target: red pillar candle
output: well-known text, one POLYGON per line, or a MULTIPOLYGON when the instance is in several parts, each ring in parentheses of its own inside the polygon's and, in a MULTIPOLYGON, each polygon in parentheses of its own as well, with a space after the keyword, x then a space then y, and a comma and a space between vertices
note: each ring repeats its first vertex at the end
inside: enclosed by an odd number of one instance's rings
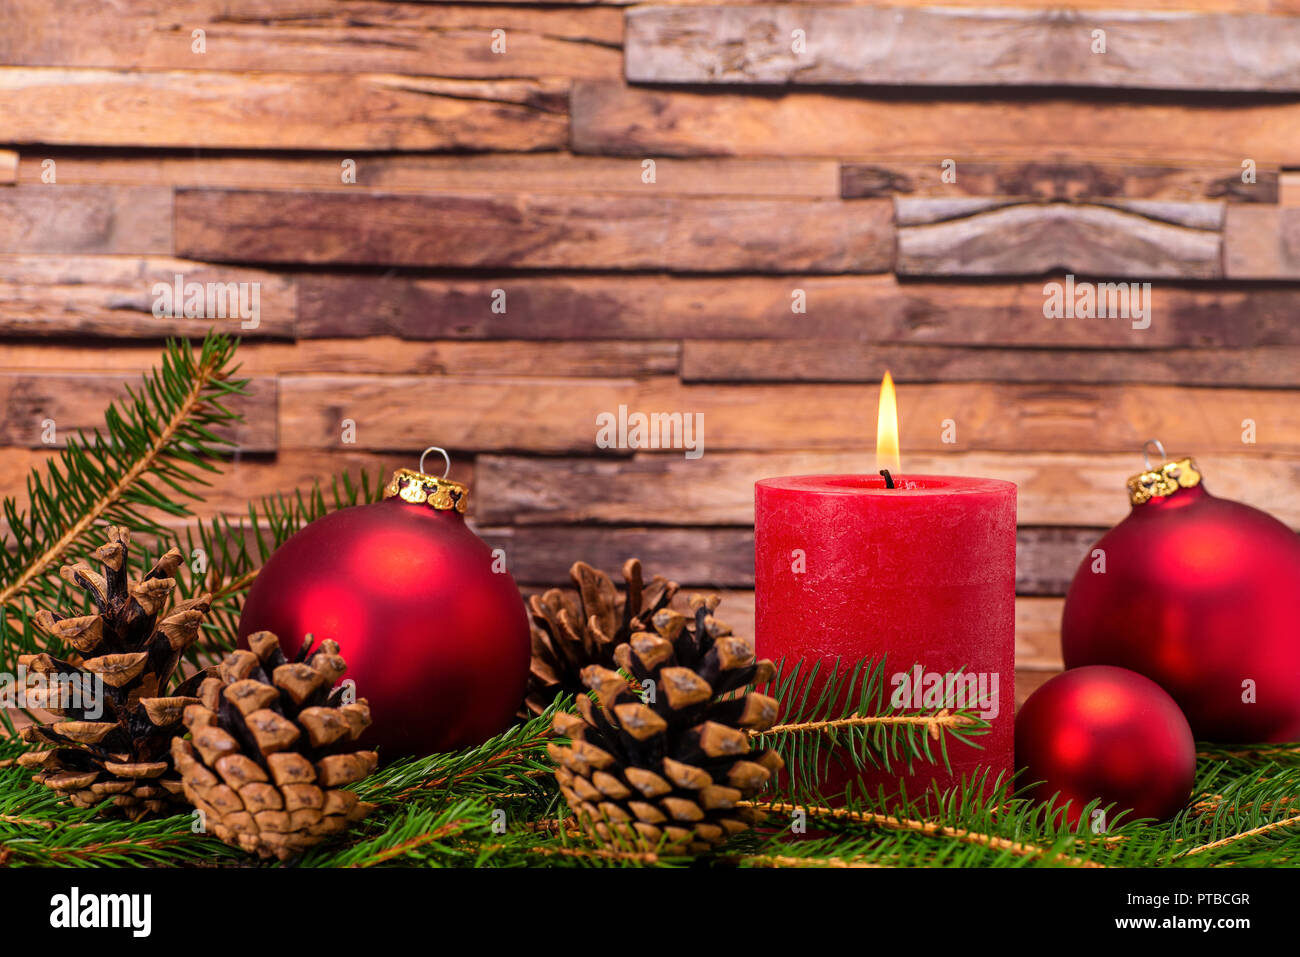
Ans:
MULTIPOLYGON (((926 709, 942 695, 946 705, 960 694, 967 710, 982 712, 991 722, 991 731, 974 739, 982 750, 956 743, 949 747, 951 775, 940 764, 917 763, 910 773, 872 771, 862 776, 873 795, 882 783, 891 794, 903 777, 910 797, 928 789, 934 780, 943 788, 979 769, 1011 773, 1013 762, 1016 485, 1004 481, 931 475, 898 475, 889 489, 883 477, 864 475, 809 475, 763 479, 755 485, 756 650, 760 657, 823 663, 823 672, 838 658, 842 675, 861 659, 885 660, 886 695, 926 709)), ((821 782, 825 794, 841 792, 849 777, 830 768, 821 782)))

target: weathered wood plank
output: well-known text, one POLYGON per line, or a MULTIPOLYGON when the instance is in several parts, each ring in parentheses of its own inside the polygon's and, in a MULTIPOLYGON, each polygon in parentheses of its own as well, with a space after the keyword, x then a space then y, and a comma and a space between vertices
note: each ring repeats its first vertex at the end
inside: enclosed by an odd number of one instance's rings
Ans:
POLYGON ((1300 205, 1300 171, 1284 171, 1279 176, 1279 201, 1281 205, 1288 206, 1300 205))
POLYGON ((134 2, 108 9, 95 0, 64 0, 56 18, 40 0, 3 0, 7 30, 0 35, 0 61, 11 65, 159 70, 373 72, 479 78, 554 76, 573 77, 617 77, 621 75, 622 15, 613 9, 575 11, 498 5, 454 5, 414 3, 300 0, 290 4, 268 0, 184 0, 165 4, 134 2), (194 52, 193 30, 204 30, 203 52, 194 52), (504 49, 494 49, 494 30, 504 30, 504 49))
MULTIPOLYGON (((381 451, 427 446, 427 421, 392 415, 393 408, 451 409, 456 413, 440 421, 438 438, 445 447, 468 451, 597 452, 598 415, 620 410, 704 415, 701 447, 706 451, 747 450, 862 449, 876 415, 877 391, 854 385, 683 385, 674 377, 620 379, 361 376, 315 376, 281 378, 281 436, 286 448, 342 448, 342 419, 355 420, 357 449, 381 451)), ((1252 421, 1262 451, 1300 452, 1300 425, 1294 414, 1294 394, 1284 390, 1057 384, 945 383, 900 388, 900 428, 905 449, 916 451, 1133 451, 1155 434, 1169 447, 1201 453, 1243 452, 1243 421, 1252 421), (955 442, 944 442, 945 420, 955 424, 955 442)), ((659 454, 682 457, 684 436, 673 447, 659 454)))
POLYGON ((0 150, 0 185, 12 185, 18 181, 18 168, 20 156, 17 152, 10 150, 0 150))
POLYGON ((779 278, 752 276, 713 278, 654 276, 519 276, 466 279, 312 274, 301 276, 297 333, 304 337, 394 335, 410 339, 707 338, 802 340, 814 338, 894 343, 1037 347, 1138 348, 1300 346, 1300 325, 1294 322, 1294 293, 1284 288, 1248 285, 1231 287, 1179 286, 1162 282, 1152 290, 1153 320, 1148 329, 1132 329, 1132 321, 1048 319, 1044 316, 1045 282, 997 283, 901 282, 891 275, 779 278), (504 293, 506 312, 492 310, 504 293), (802 298, 805 312, 793 311, 802 298))
MULTIPOLYGON (((681 344, 670 341, 461 341, 413 342, 386 337, 359 339, 325 339, 296 342, 245 342, 238 355, 243 375, 380 374, 384 375, 533 376, 617 377, 650 374, 677 374, 681 344)), ((82 339, 76 343, 9 343, 0 348, 0 369, 55 368, 66 371, 108 371, 146 369, 157 361, 156 345, 115 345, 110 349, 87 349, 82 339)))
POLYGON ((1180 167, 1164 165, 1131 165, 1080 161, 1006 163, 963 161, 946 171, 939 162, 847 163, 841 165, 841 195, 845 198, 905 195, 923 197, 981 196, 1015 197, 1043 202, 1136 199, 1190 202, 1221 200, 1231 203, 1278 203, 1281 175, 1276 168, 1255 168, 1253 182, 1244 182, 1241 167, 1180 167))
MULTIPOLYGON (((0 444, 31 448, 62 447, 68 434, 81 430, 103 429, 103 412, 109 404, 126 398, 125 385, 137 385, 139 374, 74 374, 27 372, 2 372, 0 378, 0 444), (54 441, 45 441, 48 434, 54 441)), ((248 394, 232 398, 227 407, 244 414, 245 421, 228 429, 214 430, 233 439, 242 452, 273 452, 277 446, 276 418, 277 390, 274 378, 251 379, 248 394)))
MULTIPOLYGON (((753 531, 747 528, 668 528, 555 526, 491 527, 480 525, 476 531, 492 546, 503 548, 510 573, 525 587, 567 582, 569 566, 579 558, 599 568, 617 569, 628 556, 638 556, 645 566, 687 587, 738 588, 753 589, 753 531)), ((1024 595, 1062 595, 1082 557, 1101 532, 1091 529, 1048 529, 1020 528, 1017 535, 1017 593, 1024 595)))
POLYGON ((322 73, 125 72, 109 70, 0 67, 0 141, 60 145, 244 149, 315 150, 326 144, 331 150, 480 150, 528 151, 562 148, 568 141, 566 81, 436 79, 372 73, 322 73))
POLYGON ((986 210, 962 208, 966 204, 998 203, 994 200, 897 199, 899 222, 919 222, 923 225, 899 225, 896 271, 901 275, 950 276, 1030 275, 1059 270, 1111 277, 1207 279, 1222 276, 1222 239, 1218 229, 1225 204, 1191 204, 1157 203, 1155 208, 1140 208, 1135 201, 1124 210, 1066 203, 1019 204, 986 210), (1160 217, 1187 216, 1192 226, 1163 221, 1160 217), (934 218, 927 222, 925 210, 934 218))
MULTIPOLYGON (((202 336, 211 325, 219 325, 246 339, 292 336, 296 304, 293 278, 267 272, 166 258, 138 258, 103 256, 5 256, 0 256, 0 335, 40 338, 91 337, 122 339, 155 339, 173 335, 202 336), (249 306, 256 287, 257 325, 250 319, 154 317, 155 284, 173 285, 178 274, 188 283, 249 283, 249 306)), ((95 362, 113 353, 98 350, 80 353, 95 362)), ((62 190, 80 189, 93 192, 90 187, 44 186, 57 196, 62 190)), ((76 350, 71 350, 63 361, 75 361, 76 350)), ((119 347, 115 352, 133 351, 119 347)))
MULTIPOLYGON (((1111 350, 1005 349, 926 345, 882 344, 820 339, 783 341, 687 340, 682 349, 681 378, 688 382, 878 382, 886 367, 898 382, 973 381, 1088 383, 1135 383, 1180 385, 1300 388, 1300 346, 1234 350, 1181 348, 1111 350)), ((1124 322, 1118 318, 1091 321, 1124 322)))
MULTIPOLYGON (((1300 0, 1143 0, 1143 8, 1149 10, 1245 12, 1300 12, 1300 0)), ((590 7, 603 6, 625 7, 638 4, 643 0, 532 0, 539 5, 557 4, 590 7)), ((1070 9, 1092 9, 1113 10, 1116 6, 1116 0, 1070 0, 1070 9)), ((1062 0, 1016 0, 1016 7, 1058 9, 1062 8, 1062 0)), ((989 0, 945 0, 945 6, 985 8, 989 6, 989 0)), ((929 7, 934 5, 934 0, 892 0, 891 5, 907 7, 929 7)), ((697 6, 701 0, 659 0, 658 5, 672 5, 697 6)), ((754 0, 710 0, 710 5, 751 5, 754 0)), ((789 0, 793 5, 814 4, 825 5, 827 0, 789 0)), ((846 6, 874 4, 878 0, 843 0, 846 6)), ((460 0, 460 2, 494 4, 501 0, 460 0)))
POLYGON ((1228 215, 1224 233, 1224 268, 1227 278, 1261 280, 1300 279, 1300 206, 1234 208, 1228 215))
POLYGON ((889 269, 893 252, 892 210, 886 200, 860 203, 772 200, 697 200, 514 193, 376 194, 328 192, 304 193, 183 189, 176 193, 177 246, 181 255, 204 260, 436 266, 482 268, 657 269, 692 271, 877 272, 889 269))
POLYGON ((575 152, 645 156, 743 156, 827 157, 862 162, 1000 158, 1003 162, 1041 161, 1045 143, 1060 161, 1168 163, 1171 155, 1186 165, 1237 168, 1246 156, 1262 167, 1300 165, 1300 102, 1272 99, 1225 107, 1150 99, 1107 101, 1104 110, 1091 102, 1053 97, 998 100, 919 97, 871 99, 821 92, 789 92, 781 95, 682 91, 628 87, 612 83, 577 81, 571 94, 572 140, 575 152), (1146 130, 1150 135, 1134 137, 1132 130, 1146 130))
POLYGON ((626 77, 631 82, 664 83, 958 86, 1055 86, 1185 90, 1294 92, 1300 89, 1300 17, 1174 13, 1136 11, 1080 13, 1066 10, 912 8, 884 6, 801 5, 642 7, 627 14, 626 77), (1105 49, 1096 49, 1095 30, 1104 31, 1105 49), (792 43, 796 31, 802 31, 803 44, 792 43))
POLYGON ((639 195, 675 195, 833 198, 839 195, 839 164, 829 160, 670 159, 656 158, 653 184, 642 180, 646 172, 640 158, 577 156, 566 153, 524 154, 382 154, 355 156, 199 155, 109 154, 62 149, 25 154, 19 159, 18 182, 40 183, 46 157, 55 159, 58 183, 190 186, 244 188, 255 183, 259 189, 374 189, 421 192, 502 190, 515 191, 524 182, 530 192, 631 193, 639 195), (354 163, 355 183, 343 183, 344 161, 354 163))
MULTIPOLYGON (((758 479, 775 475, 872 473, 875 464, 869 436, 863 436, 861 449, 850 452, 709 452, 697 460, 647 453, 615 461, 602 458, 548 458, 487 454, 478 457, 476 479, 481 521, 499 525, 551 524, 748 525, 753 522, 753 485, 758 479), (571 494, 574 486, 584 489, 581 496, 571 494)), ((1026 452, 914 452, 904 441, 903 466, 907 473, 981 476, 1014 482, 1018 487, 1018 520, 1026 525, 1108 527, 1121 521, 1130 510, 1124 482, 1142 468, 1142 457, 1136 453, 1095 454, 1026 452)), ((1264 510, 1300 530, 1300 502, 1294 492, 1300 485, 1300 458, 1243 451, 1237 453, 1195 454, 1208 487, 1264 510)))
POLYGON ((38 186, 20 185, 0 191, 0 253, 82 253, 146 255, 171 253, 172 245, 172 195, 170 189, 155 187, 136 187, 38 186))

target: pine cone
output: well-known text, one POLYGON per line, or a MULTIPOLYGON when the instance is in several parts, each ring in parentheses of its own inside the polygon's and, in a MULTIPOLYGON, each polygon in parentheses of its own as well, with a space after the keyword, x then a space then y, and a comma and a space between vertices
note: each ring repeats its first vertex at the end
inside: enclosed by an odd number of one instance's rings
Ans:
POLYGON ((711 616, 719 598, 691 596, 694 620, 665 608, 653 615, 653 632, 637 631, 614 651, 615 661, 636 683, 601 665, 583 668, 583 682, 598 695, 598 705, 584 694, 575 698, 580 716, 562 712, 553 719, 554 732, 572 739, 570 747, 553 741, 548 747, 560 788, 583 830, 597 843, 670 853, 700 853, 747 829, 754 815, 736 804, 755 795, 784 764, 775 751, 751 754, 749 729, 763 731, 775 722, 778 702, 762 693, 732 694, 748 685, 766 683, 774 674, 771 661, 756 661, 751 642, 734 635, 711 616))
POLYGON ((542 713, 560 692, 583 694, 582 668, 592 664, 612 667, 614 649, 636 631, 643 630, 650 617, 669 604, 679 586, 656 574, 647 586, 643 583, 641 564, 636 558, 626 560, 621 571, 628 587, 621 595, 608 575, 579 560, 570 568, 570 576, 577 589, 577 596, 558 588, 530 597, 532 648, 532 661, 524 717, 542 713))
POLYGON ((26 752, 18 760, 23 766, 40 769, 35 779, 65 795, 75 806, 88 807, 110 799, 103 812, 135 819, 184 806, 180 782, 170 762, 171 738, 182 732, 181 715, 205 674, 199 673, 167 695, 165 691, 185 649, 195 641, 208 607, 209 596, 177 603, 162 621, 157 618, 175 587, 182 554, 174 548, 163 555, 143 579, 127 581, 129 530, 112 526, 107 543, 92 554, 103 566, 102 576, 83 563, 62 567, 61 577, 91 594, 97 614, 65 618, 42 609, 33 618, 40 630, 71 645, 76 652, 66 661, 46 653, 19 656, 19 662, 29 673, 26 695, 31 703, 65 720, 22 729, 24 741, 54 746, 52 750, 26 752))
POLYGON ((199 688, 200 702, 186 707, 183 720, 193 739, 175 738, 171 752, 183 779, 185 796, 203 813, 215 834, 226 843, 266 858, 288 859, 346 829, 347 825, 366 816, 374 808, 341 787, 361 780, 377 767, 376 751, 347 752, 347 747, 370 725, 370 709, 365 699, 343 704, 344 688, 331 689, 347 668, 335 642, 326 640, 312 653, 309 637, 292 663, 287 660, 274 634, 263 630, 249 636, 250 649, 233 652, 199 688))

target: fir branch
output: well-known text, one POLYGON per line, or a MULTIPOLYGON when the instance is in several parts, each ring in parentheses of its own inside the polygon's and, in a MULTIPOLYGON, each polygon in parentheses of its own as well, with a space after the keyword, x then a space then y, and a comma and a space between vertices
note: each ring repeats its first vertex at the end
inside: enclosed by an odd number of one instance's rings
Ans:
POLYGON ((0 553, 0 607, 23 605, 48 608, 59 599, 64 587, 52 574, 54 567, 72 554, 88 552, 99 542, 96 527, 103 523, 126 525, 138 534, 163 538, 168 529, 150 515, 190 516, 185 499, 198 500, 194 486, 208 484, 198 473, 217 471, 213 462, 232 447, 212 430, 241 420, 223 404, 229 397, 243 392, 247 381, 232 381, 230 364, 238 342, 213 331, 204 339, 197 357, 185 341, 168 340, 159 369, 145 375, 137 391, 127 387, 128 400, 111 404, 105 412, 105 430, 72 435, 57 458, 27 477, 28 509, 22 512, 12 497, 2 505, 12 539, 0 553))
POLYGON ((1227 847, 1237 842, 1272 832, 1279 829, 1293 827, 1300 825, 1300 816, 1294 816, 1283 820, 1276 821, 1225 837, 1213 842, 1192 848, 1183 853, 1180 857, 1186 857, 1227 847))

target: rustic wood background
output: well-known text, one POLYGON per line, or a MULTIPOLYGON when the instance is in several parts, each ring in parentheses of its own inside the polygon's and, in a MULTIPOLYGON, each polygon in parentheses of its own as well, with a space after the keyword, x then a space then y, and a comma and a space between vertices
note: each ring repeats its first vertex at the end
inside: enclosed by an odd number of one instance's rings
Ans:
POLYGON ((49 455, 39 423, 53 417, 61 433, 97 422, 104 404, 156 357, 161 336, 201 333, 208 320, 155 320, 150 289, 160 280, 260 282, 262 319, 241 352, 254 384, 236 465, 206 507, 240 511, 250 496, 302 486, 343 469, 396 467, 433 442, 456 450, 454 476, 472 484, 473 520, 525 586, 561 582, 576 557, 614 570, 629 553, 686 584, 726 590, 725 618, 752 628, 752 481, 767 474, 872 469, 876 384, 887 367, 899 382, 905 470, 996 476, 1020 483, 1019 694, 1058 669, 1061 596, 1086 546, 1127 511, 1123 486, 1147 437, 1198 455, 1212 489, 1265 508, 1300 527, 1300 321, 1300 90, 1300 0, 1147 0, 1148 10, 1115 12, 1113 0, 1017 4, 703 4, 384 2, 377 0, 0 0, 0 490, 22 497, 25 471, 49 455), (1043 283, 1064 276, 1153 282, 1153 323, 1143 331, 1120 319, 1045 319, 1043 283), (596 449, 595 416, 618 409, 705 413, 705 456, 596 449), (957 443, 941 442, 942 420, 956 421, 957 443), (1243 444, 1243 420, 1256 422, 1257 444, 1243 444), (343 442, 343 419, 356 421, 355 444, 343 442), (506 313, 492 311, 494 290, 506 291, 506 313))

